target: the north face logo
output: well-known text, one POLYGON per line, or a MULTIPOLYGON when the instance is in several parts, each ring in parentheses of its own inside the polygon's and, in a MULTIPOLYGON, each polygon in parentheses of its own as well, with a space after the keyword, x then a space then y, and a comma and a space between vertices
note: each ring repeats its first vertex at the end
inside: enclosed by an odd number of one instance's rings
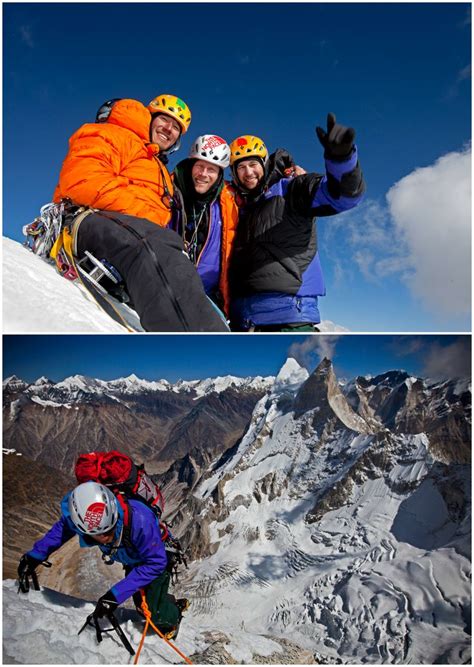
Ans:
POLYGON ((87 510, 85 514, 84 521, 89 531, 97 528, 100 524, 106 508, 105 504, 101 502, 97 502, 90 505, 87 510))
POLYGON ((212 135, 214 136, 210 136, 206 142, 202 147, 203 150, 211 150, 225 144, 225 140, 220 137, 216 135, 212 135))

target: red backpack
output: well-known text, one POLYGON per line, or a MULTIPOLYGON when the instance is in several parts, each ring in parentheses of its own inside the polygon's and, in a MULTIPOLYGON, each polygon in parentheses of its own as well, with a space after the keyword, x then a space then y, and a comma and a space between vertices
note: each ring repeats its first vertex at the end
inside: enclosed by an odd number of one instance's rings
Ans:
POLYGON ((76 461, 75 470, 76 477, 79 483, 90 481, 98 482, 110 488, 117 497, 123 496, 142 501, 152 509, 160 519, 164 506, 164 500, 160 489, 144 470, 144 465, 136 465, 130 457, 118 451, 114 450, 109 452, 93 452, 80 455, 76 461))
POLYGON ((93 452, 80 455, 76 461, 75 470, 76 477, 79 483, 90 481, 98 482, 108 487, 113 492, 123 511, 124 517, 122 543, 126 546, 131 546, 130 535, 131 531, 132 513, 127 499, 139 500, 148 506, 157 516, 168 561, 167 569, 176 583, 178 567, 182 563, 187 569, 187 562, 184 551, 179 541, 173 537, 166 523, 160 519, 164 508, 164 500, 160 489, 144 470, 144 465, 136 465, 130 457, 116 450, 108 452, 93 452))

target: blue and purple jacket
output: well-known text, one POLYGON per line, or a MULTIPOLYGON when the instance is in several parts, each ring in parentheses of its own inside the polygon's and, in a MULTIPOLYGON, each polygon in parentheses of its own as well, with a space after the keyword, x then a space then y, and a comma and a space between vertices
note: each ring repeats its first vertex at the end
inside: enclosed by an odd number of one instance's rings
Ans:
POLYGON ((111 561, 121 563, 131 569, 128 575, 110 588, 119 604, 141 588, 149 584, 166 570, 167 558, 162 540, 158 521, 153 511, 140 501, 129 500, 131 521, 130 526, 130 545, 124 547, 121 542, 123 523, 123 509, 118 505, 119 517, 115 529, 114 542, 110 545, 100 545, 91 538, 78 530, 71 519, 68 507, 69 492, 61 501, 61 508, 62 516, 42 538, 36 542, 27 554, 39 560, 44 560, 74 536, 78 534, 80 547, 88 547, 97 546, 111 561), (120 540, 118 548, 113 546, 116 540, 120 540))
POLYGON ((317 245, 315 218, 334 215, 357 206, 363 198, 365 183, 359 166, 357 149, 355 145, 348 158, 341 161, 325 159, 326 175, 312 173, 285 179, 275 166, 278 162, 291 160, 289 154, 281 149, 271 156, 267 186, 259 197, 253 199, 247 195, 240 209, 239 223, 231 266, 231 318, 236 329, 247 330, 255 326, 307 323, 319 324, 318 296, 325 296, 326 290, 317 245))

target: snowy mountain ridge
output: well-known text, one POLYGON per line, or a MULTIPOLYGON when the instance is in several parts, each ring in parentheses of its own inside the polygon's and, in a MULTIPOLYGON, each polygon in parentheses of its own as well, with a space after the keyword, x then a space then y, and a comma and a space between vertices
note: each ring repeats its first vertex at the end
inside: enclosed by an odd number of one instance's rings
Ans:
POLYGON ((188 381, 182 380, 172 383, 164 379, 153 381, 138 378, 134 373, 127 377, 108 381, 79 375, 70 376, 59 382, 55 383, 43 377, 38 379, 32 383, 28 383, 15 376, 8 377, 3 382, 3 390, 13 392, 24 392, 33 400, 46 400, 50 397, 55 397, 51 402, 59 406, 76 402, 82 400, 85 394, 114 396, 118 394, 122 395, 171 391, 175 393, 183 392, 192 393, 198 398, 214 393, 219 394, 230 388, 265 390, 273 385, 274 378, 270 376, 266 377, 245 377, 227 376, 188 381))

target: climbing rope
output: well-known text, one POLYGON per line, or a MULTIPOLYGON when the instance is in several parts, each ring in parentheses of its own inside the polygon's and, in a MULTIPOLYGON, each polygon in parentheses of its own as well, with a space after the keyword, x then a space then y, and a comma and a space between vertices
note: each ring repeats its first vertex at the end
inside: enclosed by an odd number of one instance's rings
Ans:
POLYGON ((139 657, 150 625, 161 638, 186 661, 185 662, 191 665, 193 664, 190 659, 186 656, 173 644, 168 640, 165 636, 154 624, 151 619, 151 613, 147 604, 143 591, 141 591, 142 600, 141 607, 146 620, 144 629, 136 655, 134 660, 134 664, 138 664, 139 657))

